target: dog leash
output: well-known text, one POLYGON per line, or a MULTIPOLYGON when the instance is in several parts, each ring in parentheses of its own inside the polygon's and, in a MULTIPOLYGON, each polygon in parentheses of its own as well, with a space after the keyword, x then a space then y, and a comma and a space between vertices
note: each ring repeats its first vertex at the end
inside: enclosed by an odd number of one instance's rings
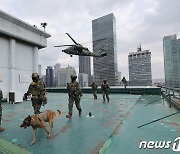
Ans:
POLYGON ((36 115, 40 122, 42 122, 42 121, 39 116, 39 115, 40 114, 36 115))

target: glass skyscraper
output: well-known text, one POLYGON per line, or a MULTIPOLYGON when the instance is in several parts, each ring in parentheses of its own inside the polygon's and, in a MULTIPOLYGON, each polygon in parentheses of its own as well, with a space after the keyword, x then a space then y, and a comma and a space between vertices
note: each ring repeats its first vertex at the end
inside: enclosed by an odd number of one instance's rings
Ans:
POLYGON ((180 39, 177 39, 176 33, 175 35, 165 36, 163 39, 163 43, 164 61, 165 79, 165 81, 166 87, 173 88, 179 88, 180 86, 180 39))
MULTIPOLYGON (((88 76, 88 84, 90 84, 91 80, 91 66, 90 57, 88 56, 79 56, 79 74, 87 74, 88 76)), ((82 80, 79 80, 80 84, 82 84, 81 81, 82 80)))
POLYGON ((99 58, 93 58, 94 77, 94 81, 95 81, 97 85, 101 85, 103 81, 103 79, 107 79, 107 81, 109 84, 110 85, 115 85, 116 81, 116 75, 115 75, 117 71, 117 56, 116 37, 116 27, 115 18, 113 14, 112 13, 96 19, 92 21, 92 25, 93 43, 93 52, 96 53, 100 53, 104 51, 104 49, 107 54, 107 56, 99 58))
POLYGON ((46 73, 46 85, 47 87, 51 87, 55 85, 53 83, 54 81, 54 71, 52 67, 53 66, 47 66, 46 73))
POLYGON ((148 51, 150 50, 141 50, 141 47, 139 47, 137 52, 135 52, 129 53, 128 57, 129 67, 129 85, 134 86, 152 86, 152 82, 151 65, 151 52, 148 51))

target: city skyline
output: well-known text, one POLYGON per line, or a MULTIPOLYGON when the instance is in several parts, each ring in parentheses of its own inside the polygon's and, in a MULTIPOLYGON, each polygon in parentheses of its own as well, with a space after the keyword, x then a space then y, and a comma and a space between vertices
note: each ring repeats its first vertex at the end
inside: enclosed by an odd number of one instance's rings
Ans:
MULTIPOLYGON (((62 67, 70 66, 74 66, 78 73, 78 56, 73 56, 73 58, 61 52, 61 49, 54 48, 54 45, 70 43, 72 43, 64 33, 68 32, 77 38, 77 41, 81 43, 89 42, 92 40, 91 25, 92 20, 110 13, 114 14, 116 18, 117 32, 117 49, 118 67, 118 71, 122 72, 122 76, 128 77, 128 60, 127 56, 129 52, 133 52, 137 48, 137 44, 141 43, 143 48, 152 51, 152 75, 153 79, 164 78, 163 41, 163 37, 166 36, 176 34, 180 36, 178 17, 179 13, 180 1, 176 0, 172 1, 168 0, 161 0, 157 1, 153 0, 129 1, 131 0, 125 2, 116 0, 110 1, 89 1, 84 2, 80 1, 72 2, 68 2, 63 0, 60 2, 55 0, 48 2, 41 1, 35 2, 34 0, 27 2, 21 0, 17 1, 13 0, 8 1, 2 0, 0 6, 2 10, 32 25, 34 25, 43 30, 40 23, 47 22, 46 32, 50 33, 53 36, 48 40, 48 44, 47 48, 40 50, 39 57, 39 64, 42 65, 43 74, 45 74, 46 66, 51 66, 55 63, 61 63, 62 67)), ((92 43, 86 45, 92 52, 92 43)))

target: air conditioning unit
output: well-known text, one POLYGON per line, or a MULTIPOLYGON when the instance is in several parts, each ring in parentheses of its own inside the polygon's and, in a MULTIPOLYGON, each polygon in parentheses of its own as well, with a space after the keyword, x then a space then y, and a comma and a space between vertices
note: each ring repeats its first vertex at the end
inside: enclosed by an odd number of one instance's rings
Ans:
POLYGON ((16 103, 23 102, 23 93, 21 92, 15 92, 17 93, 13 92, 9 92, 8 102, 13 104, 16 103))
POLYGON ((9 101, 10 103, 14 103, 15 101, 15 92, 9 92, 9 101))

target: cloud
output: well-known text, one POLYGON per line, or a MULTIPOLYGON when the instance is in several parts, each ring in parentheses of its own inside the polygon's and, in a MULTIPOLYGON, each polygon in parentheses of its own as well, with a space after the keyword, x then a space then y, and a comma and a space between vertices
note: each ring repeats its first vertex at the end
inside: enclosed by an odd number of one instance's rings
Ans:
MULTIPOLYGON (((179 29, 180 25, 179 21, 180 7, 180 0, 141 0, 137 1, 129 0, 91 0, 87 1, 81 0, 72 1, 68 0, 55 0, 47 1, 39 0, 37 1, 33 0, 29 1, 21 0, 1 0, 0 7, 2 10, 32 25, 36 25, 38 28, 43 29, 40 25, 41 22, 47 22, 46 32, 50 33, 52 37, 48 39, 48 45, 45 49, 41 49, 39 53, 39 62, 42 66, 43 70, 45 70, 46 66, 52 66, 59 62, 63 68, 69 65, 75 67, 78 72, 78 56, 71 57, 60 51, 64 48, 54 48, 54 45, 69 44, 73 43, 67 35, 65 35, 66 32, 70 33, 77 42, 82 43, 88 42, 92 40, 92 20, 110 13, 114 13, 116 20, 117 51, 118 66, 118 70, 121 71, 122 75, 128 77, 128 53, 135 51, 140 42, 144 50, 149 49, 152 53, 152 74, 153 78, 164 78, 163 61, 163 54, 162 41, 164 36, 174 34, 180 35, 179 29)), ((92 42, 87 44, 83 44, 92 50, 92 42)))

